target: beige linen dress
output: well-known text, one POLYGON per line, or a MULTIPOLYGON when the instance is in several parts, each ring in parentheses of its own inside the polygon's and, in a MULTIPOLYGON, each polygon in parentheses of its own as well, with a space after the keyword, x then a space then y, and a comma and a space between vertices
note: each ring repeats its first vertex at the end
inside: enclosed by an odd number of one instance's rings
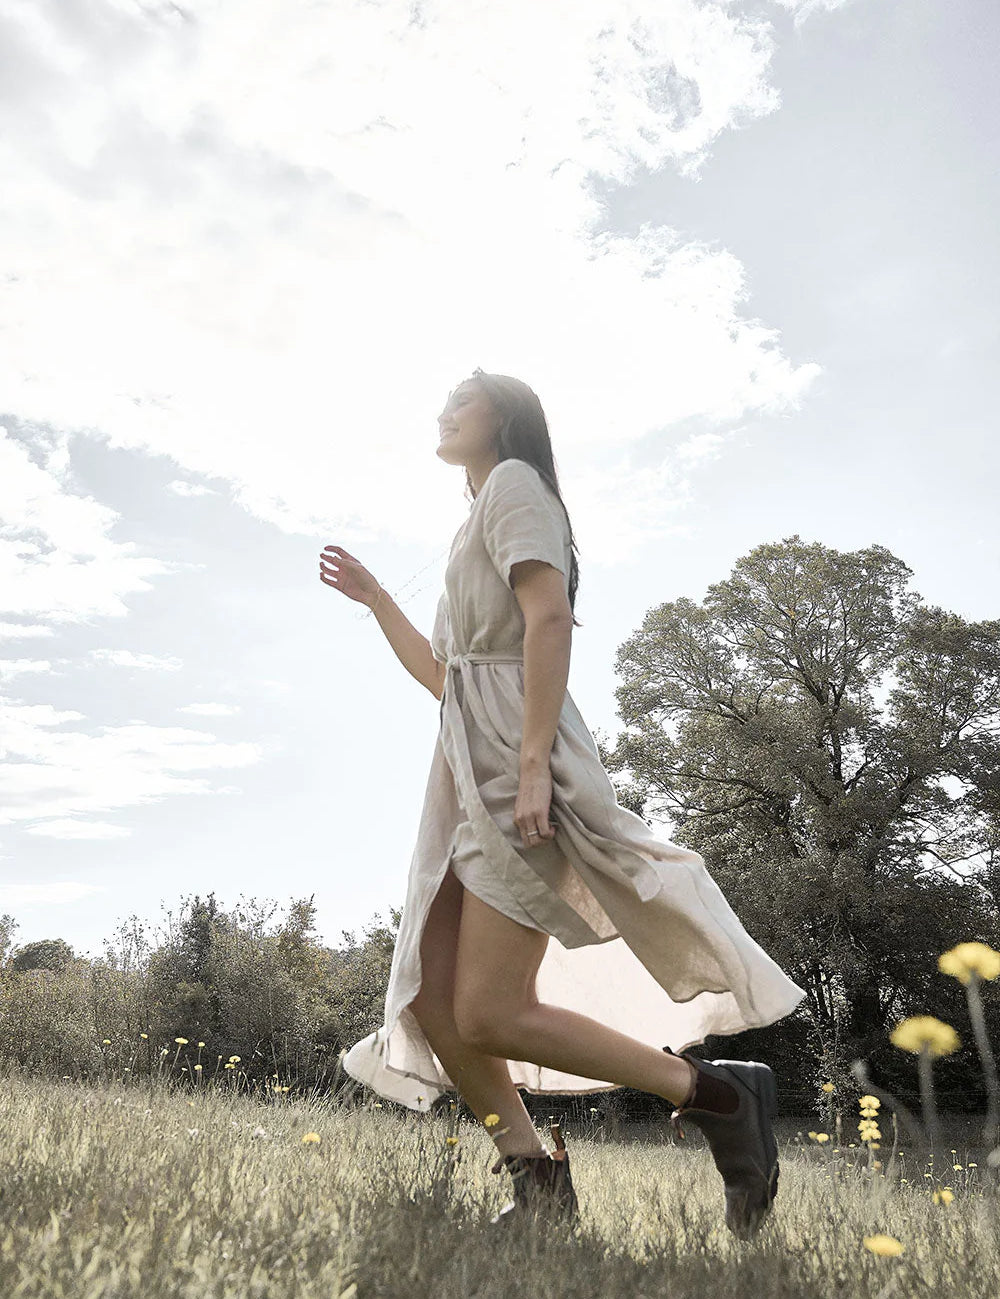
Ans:
MULTIPOLYGON (((383 1027, 357 1043, 342 1058, 348 1075, 414 1110, 426 1110, 443 1092, 455 1089, 408 1007, 421 984, 420 944, 427 914, 450 863, 466 888, 505 915, 552 936, 535 980, 538 1000, 587 1015, 648 1045, 681 1051, 707 1037, 770 1024, 788 1014, 806 995, 745 931, 698 854, 657 836, 641 818, 618 804, 592 736, 567 690, 551 752, 553 839, 524 850, 514 821, 523 715, 523 616, 510 584, 510 567, 523 559, 540 559, 563 573, 568 591, 571 551, 568 524, 561 505, 532 465, 509 458, 491 470, 451 548, 431 640, 433 654, 447 665, 440 721, 389 979, 383 1027)), ((593 1092, 619 1085, 526 1062, 509 1062, 513 1083, 534 1093, 593 1092)))

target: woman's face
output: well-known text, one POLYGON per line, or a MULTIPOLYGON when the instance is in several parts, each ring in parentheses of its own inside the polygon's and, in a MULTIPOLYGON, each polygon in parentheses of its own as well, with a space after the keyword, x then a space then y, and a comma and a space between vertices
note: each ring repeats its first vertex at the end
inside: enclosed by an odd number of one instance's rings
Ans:
POLYGON ((460 384, 450 396, 438 418, 440 435, 437 454, 445 462, 468 466, 480 465, 496 456, 496 437, 502 422, 479 383, 473 379, 460 384))

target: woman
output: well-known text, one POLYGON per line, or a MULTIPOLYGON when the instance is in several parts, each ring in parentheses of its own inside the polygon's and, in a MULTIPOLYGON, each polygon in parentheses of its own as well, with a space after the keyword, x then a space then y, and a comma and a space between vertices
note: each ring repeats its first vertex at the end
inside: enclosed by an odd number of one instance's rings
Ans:
POLYGON ((351 1048, 342 1061, 349 1075, 413 1109, 426 1110, 445 1090, 458 1090, 479 1120, 490 1123, 500 1157, 492 1170, 512 1173, 515 1197, 492 1222, 510 1222, 524 1208, 544 1205, 573 1219, 578 1212, 565 1145, 554 1125, 555 1152, 543 1146, 516 1087, 537 1093, 590 1092, 628 1085, 670 1100, 676 1130, 682 1117, 702 1129, 724 1183, 727 1226, 741 1237, 755 1233, 777 1193, 776 1086, 770 1068, 755 1062, 703 1061, 684 1051, 706 1037, 773 1023, 791 1011, 805 995, 746 933, 697 853, 657 837, 641 818, 618 805, 591 735, 566 689, 578 572, 571 527, 560 495, 545 415, 535 393, 519 380, 478 370, 452 392, 439 418, 439 458, 463 468, 473 507, 453 542, 430 642, 419 633, 361 563, 340 546, 327 546, 321 556, 321 580, 370 607, 401 663, 441 702, 440 723, 390 976, 383 1027, 351 1048))

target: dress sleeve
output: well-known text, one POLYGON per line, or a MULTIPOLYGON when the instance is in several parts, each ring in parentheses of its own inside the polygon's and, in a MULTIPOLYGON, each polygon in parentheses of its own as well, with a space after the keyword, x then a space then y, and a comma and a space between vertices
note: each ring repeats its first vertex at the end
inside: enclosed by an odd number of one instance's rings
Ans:
POLYGON ((562 506, 533 466, 519 459, 509 459, 498 464, 489 476, 488 497, 484 504, 483 540, 490 559, 504 583, 511 588, 510 569, 515 563, 530 559, 541 560, 565 575, 567 571, 565 548, 569 538, 568 526, 562 506))

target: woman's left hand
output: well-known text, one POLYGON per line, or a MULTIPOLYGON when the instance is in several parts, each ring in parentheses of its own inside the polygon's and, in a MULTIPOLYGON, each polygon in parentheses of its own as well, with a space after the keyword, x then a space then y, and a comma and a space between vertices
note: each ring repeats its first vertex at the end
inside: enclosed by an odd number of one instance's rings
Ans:
POLYGON ((552 792, 551 772, 547 764, 536 769, 521 770, 513 820, 521 833, 523 846, 529 848, 554 837, 555 825, 551 823, 549 814, 552 792))

